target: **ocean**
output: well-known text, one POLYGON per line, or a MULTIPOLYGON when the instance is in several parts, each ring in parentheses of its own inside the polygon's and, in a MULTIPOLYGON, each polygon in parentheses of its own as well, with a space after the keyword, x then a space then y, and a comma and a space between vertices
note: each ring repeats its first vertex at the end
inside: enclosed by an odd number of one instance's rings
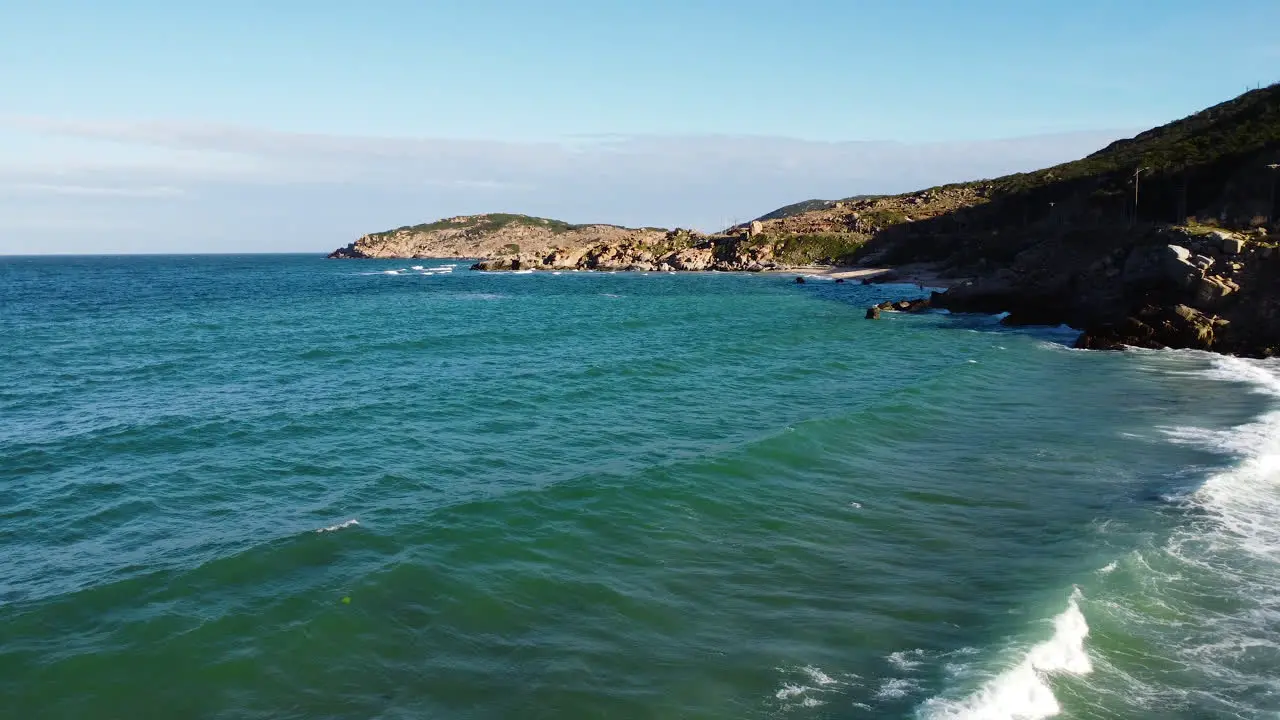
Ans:
POLYGON ((917 294, 917 288, 749 274, 473 273, 464 261, 331 261, 308 256, 0 257, 0 609, 0 718, 984 718, 1276 718, 1280 698, 1280 364, 1186 352, 1097 353, 1072 350, 1069 329, 1003 329, 995 317, 928 314, 862 319, 868 304, 917 294))

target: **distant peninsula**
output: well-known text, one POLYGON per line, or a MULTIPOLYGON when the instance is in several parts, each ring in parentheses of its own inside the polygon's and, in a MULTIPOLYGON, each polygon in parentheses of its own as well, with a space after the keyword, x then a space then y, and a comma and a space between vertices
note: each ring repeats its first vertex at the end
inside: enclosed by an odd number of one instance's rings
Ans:
POLYGON ((511 214, 463 216, 367 235, 329 255, 336 258, 480 257, 476 270, 575 269, 587 270, 764 271, 818 265, 890 268, 876 282, 906 278, 905 269, 929 268, 951 288, 930 297, 885 305, 867 311, 944 309, 956 312, 1007 313, 1004 324, 1070 325, 1081 330, 1079 348, 1180 347, 1264 357, 1280 355, 1280 89, 1279 84, 1257 89, 1193 115, 1116 142, 1085 158, 1037 171, 936 187, 906 194, 803 201, 769 212, 750 222, 709 234, 689 230, 585 225, 511 214))

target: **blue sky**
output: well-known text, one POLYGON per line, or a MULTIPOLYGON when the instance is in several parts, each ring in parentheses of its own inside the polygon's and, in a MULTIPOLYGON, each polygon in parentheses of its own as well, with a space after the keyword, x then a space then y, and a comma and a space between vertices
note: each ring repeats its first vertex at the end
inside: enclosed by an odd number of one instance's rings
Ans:
POLYGON ((116 3, 15 0, 0 10, 0 253, 325 250, 364 232, 461 213, 504 210, 587 220, 715 228, 803 198, 892 191, 1036 167, 1076 157, 1119 137, 1186 115, 1280 76, 1280 4, 1270 0, 1115 2, 1084 0, 930 2, 586 1, 296 2, 183 3, 121 0, 116 3))

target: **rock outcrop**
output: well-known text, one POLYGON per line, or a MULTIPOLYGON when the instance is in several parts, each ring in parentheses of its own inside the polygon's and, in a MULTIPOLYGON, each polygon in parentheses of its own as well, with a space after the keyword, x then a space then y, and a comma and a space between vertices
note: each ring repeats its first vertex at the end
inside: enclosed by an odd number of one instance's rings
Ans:
POLYGON ((1190 348, 1257 356, 1280 355, 1280 254, 1272 251, 1277 238, 1216 231, 1207 233, 1184 227, 1164 227, 1147 231, 1120 244, 1110 237, 1090 248, 1083 242, 1046 241, 1021 252, 1010 265, 933 296, 933 306, 956 312, 1007 312, 1003 325, 1068 325, 1083 330, 1076 347, 1092 349, 1113 349, 1125 346, 1190 348))
POLYGON ((908 300, 888 301, 869 307, 865 315, 866 319, 879 319, 882 312, 920 313, 933 308, 933 297, 927 297, 908 300))
POLYGON ((516 215, 481 215, 450 218, 433 223, 367 235, 328 256, 343 259, 376 258, 483 258, 471 268, 484 271, 543 270, 662 271, 759 271, 779 269, 788 266, 777 257, 777 244, 766 240, 748 243, 727 235, 709 235, 685 229, 625 228, 608 225, 571 225, 559 221, 516 215))

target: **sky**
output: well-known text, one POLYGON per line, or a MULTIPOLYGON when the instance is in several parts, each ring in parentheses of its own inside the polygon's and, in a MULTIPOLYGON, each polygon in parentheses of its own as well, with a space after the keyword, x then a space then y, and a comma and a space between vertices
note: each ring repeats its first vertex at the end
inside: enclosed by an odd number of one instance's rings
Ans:
POLYGON ((460 214, 518 212, 567 220, 716 230, 798 200, 893 192, 1041 167, 1081 156, 1120 139, 1280 79, 1280 3, 1270 0, 1162 0, 1158 4, 1087 0, 820 0, 541 0, 339 1, 0 0, 0 253, 325 252, 370 232, 460 214))

